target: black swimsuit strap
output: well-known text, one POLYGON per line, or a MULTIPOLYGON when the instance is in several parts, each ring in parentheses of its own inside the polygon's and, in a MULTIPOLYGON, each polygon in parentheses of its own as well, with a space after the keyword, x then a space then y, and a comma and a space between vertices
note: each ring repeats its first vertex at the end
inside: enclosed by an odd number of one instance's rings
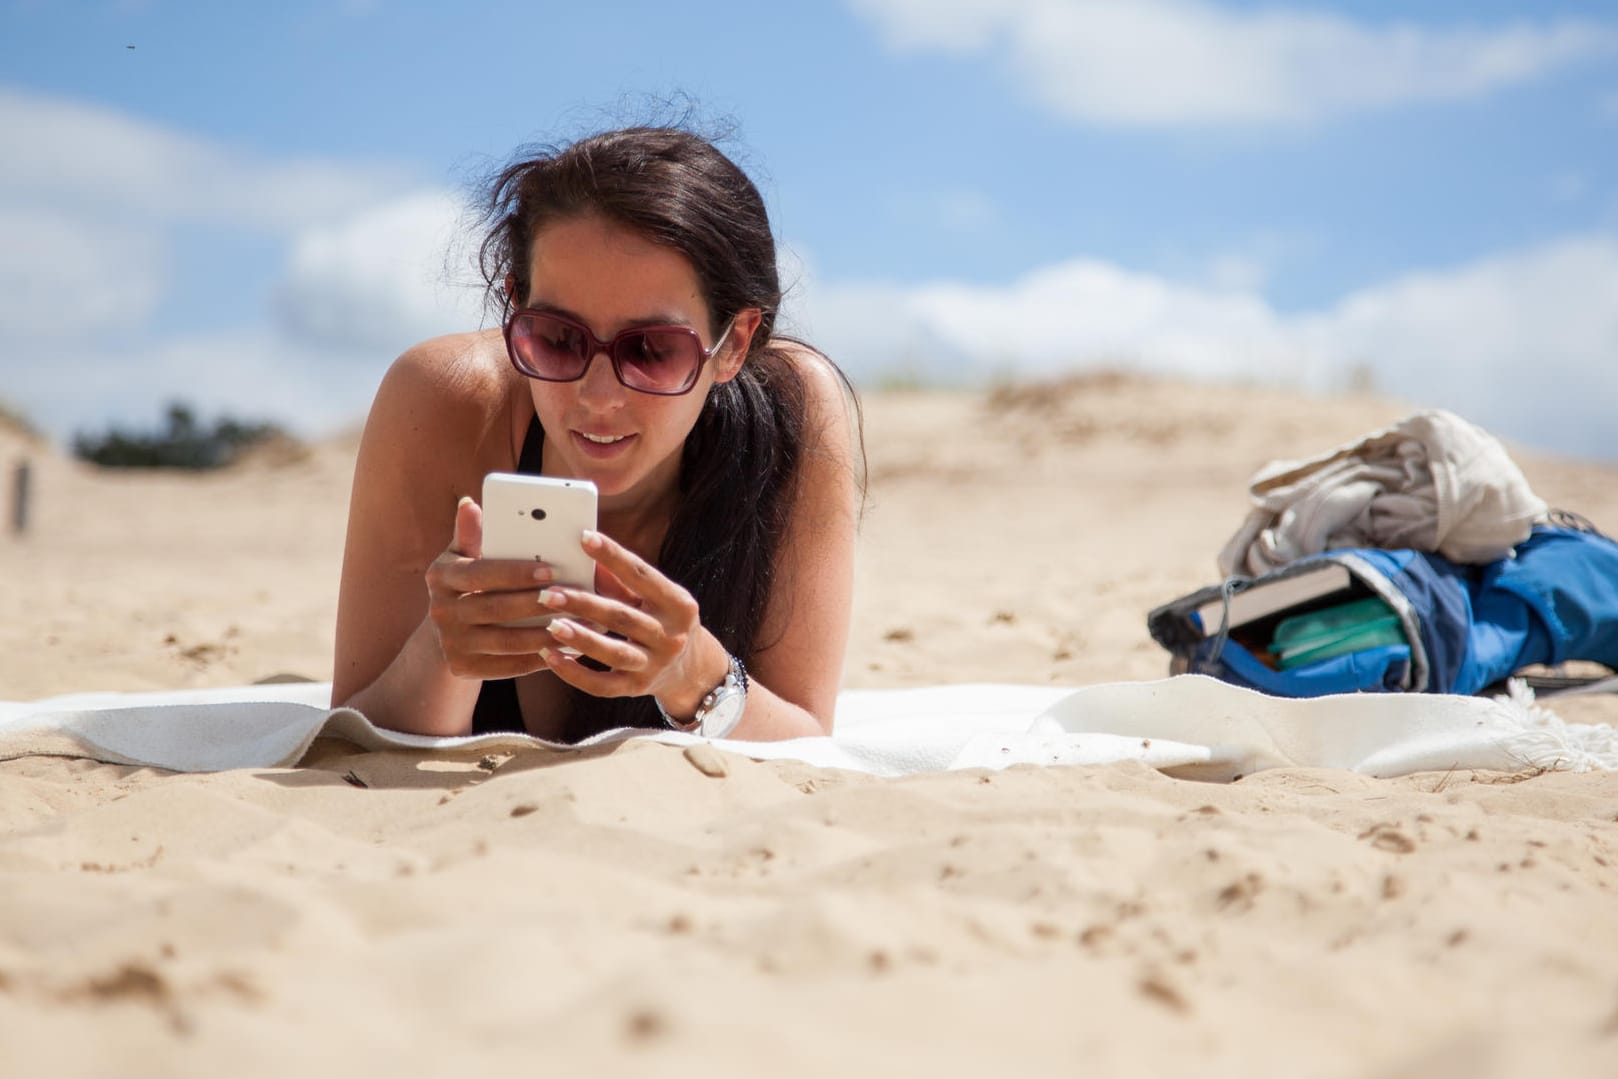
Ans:
POLYGON ((542 461, 544 433, 536 414, 531 419, 525 436, 516 470, 521 473, 537 475, 542 472, 542 461))

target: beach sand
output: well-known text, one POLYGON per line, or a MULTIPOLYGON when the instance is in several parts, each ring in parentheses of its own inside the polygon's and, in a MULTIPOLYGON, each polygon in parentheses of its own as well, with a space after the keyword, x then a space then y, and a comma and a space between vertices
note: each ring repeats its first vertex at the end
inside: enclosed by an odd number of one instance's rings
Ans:
MULTIPOLYGON (((302 767, 188 775, 41 757, 0 763, 0 1075, 444 1074, 492 1068, 601 1075, 972 1075, 1603 1076, 1618 1072, 1618 774, 1432 773, 1385 780, 1320 769, 1271 770, 1225 786, 1174 780, 1140 766, 1030 768, 884 779, 724 755, 723 773, 673 747, 634 742, 595 752, 369 753, 322 741, 302 767)), ((1144 632, 1146 610, 1215 578, 1214 555, 1245 514, 1247 477, 1269 458, 1308 456, 1398 418, 1398 402, 1101 376, 988 392, 887 392, 866 399, 870 478, 846 685, 859 688, 981 681, 1074 684, 1161 677, 1167 658, 1144 632)), ((0 463, 30 457, 35 498, 29 535, 0 539, 0 697, 239 684, 281 674, 326 680, 354 438, 268 455, 208 476, 99 474, 0 431, 0 463)), ((1618 528, 1618 468, 1513 451, 1547 501, 1618 528)), ((1569 721, 1618 721, 1618 696, 1556 703, 1569 721)))

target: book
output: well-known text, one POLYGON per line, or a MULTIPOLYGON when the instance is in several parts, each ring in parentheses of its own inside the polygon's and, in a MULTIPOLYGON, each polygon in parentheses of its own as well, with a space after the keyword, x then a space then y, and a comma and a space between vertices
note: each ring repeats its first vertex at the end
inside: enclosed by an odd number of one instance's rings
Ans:
MULTIPOLYGON (((1256 580, 1230 595, 1228 625, 1232 629, 1303 604, 1350 589, 1353 581, 1349 570, 1340 563, 1327 561, 1293 574, 1256 580)), ((1220 597, 1195 608, 1204 636, 1211 637, 1218 633, 1224 617, 1225 601, 1220 597)))

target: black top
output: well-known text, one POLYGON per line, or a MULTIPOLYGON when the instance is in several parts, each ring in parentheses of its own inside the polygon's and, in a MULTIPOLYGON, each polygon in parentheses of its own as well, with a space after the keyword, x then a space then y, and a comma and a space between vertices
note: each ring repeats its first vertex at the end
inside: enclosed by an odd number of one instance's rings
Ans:
MULTIPOLYGON (((526 732, 514 679, 491 679, 484 681, 475 705, 472 722, 472 734, 478 734, 507 731, 526 732)), ((516 471, 526 474, 539 475, 542 469, 543 431, 536 415, 532 418, 522 446, 516 471)))

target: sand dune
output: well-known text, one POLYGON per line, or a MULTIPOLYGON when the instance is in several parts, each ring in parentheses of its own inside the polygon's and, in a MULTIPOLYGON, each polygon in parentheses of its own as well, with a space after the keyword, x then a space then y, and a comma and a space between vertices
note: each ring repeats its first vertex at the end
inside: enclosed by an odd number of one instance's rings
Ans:
MULTIPOLYGON (((299 768, 184 776, 43 757, 0 763, 0 1073, 31 1074, 432 1074, 493 1067, 600 1074, 1030 1074, 1378 1076, 1612 1075, 1618 1050, 1618 775, 1427 773, 1389 781, 1324 770, 1273 770, 1224 786, 1177 781, 1135 765, 880 778, 725 756, 724 776, 708 776, 677 748, 633 743, 605 751, 472 755, 357 752, 327 741, 299 768)), ((1246 477, 1267 459, 1319 451, 1400 416, 1398 403, 1094 377, 991 394, 893 393, 868 400, 871 498, 863 531, 850 687, 986 680, 1070 684, 1161 676, 1166 658, 1144 631, 1145 610, 1213 578, 1215 551, 1243 516, 1246 477)), ((25 699, 67 691, 237 684, 284 672, 325 679, 353 440, 204 477, 99 474, 0 435, 0 461, 32 456, 37 499, 31 533, 0 543, 0 698, 25 699)), ((1618 527, 1618 469, 1517 453, 1533 485, 1549 501, 1618 527)), ((1614 697, 1560 705, 1568 719, 1613 721, 1614 697)))

